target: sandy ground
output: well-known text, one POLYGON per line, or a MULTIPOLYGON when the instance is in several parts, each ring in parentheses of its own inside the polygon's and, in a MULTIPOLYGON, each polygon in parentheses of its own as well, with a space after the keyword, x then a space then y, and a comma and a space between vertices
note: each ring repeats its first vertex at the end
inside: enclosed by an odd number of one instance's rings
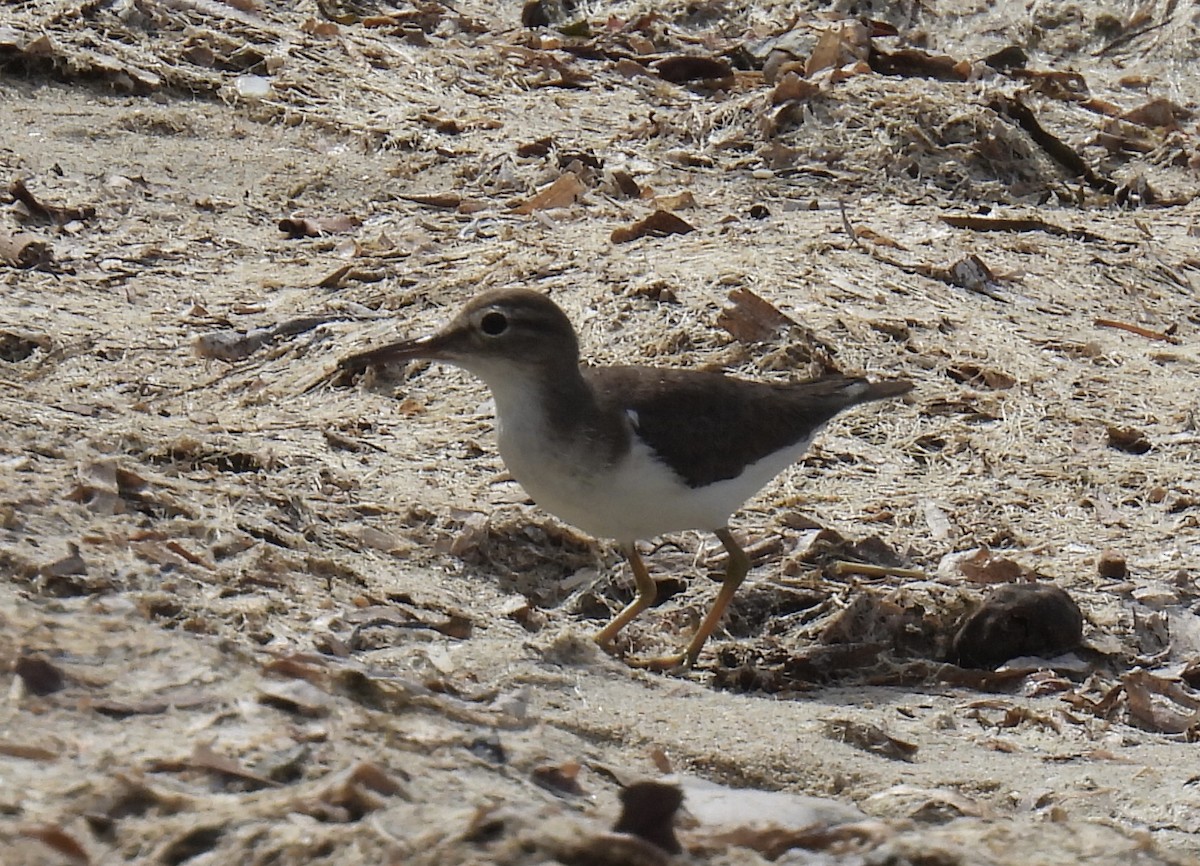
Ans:
MULTIPOLYGON (((610 4, 563 11, 559 23, 590 21, 590 37, 521 27, 517 9, 475 3, 402 7, 38 2, 5 5, 0 35, 0 164, 43 204, 95 213, 6 207, 0 232, 29 234, 40 267, 0 266, 0 653, 8 695, 0 710, 0 859, 7 863, 476 863, 1167 864, 1200 862, 1200 620, 1200 512, 1197 189, 1195 13, 1174 4, 836 4, 832 7, 610 4), (341 378, 337 359, 388 339, 429 332, 479 289, 513 284, 548 291, 575 320, 590 361, 723 366, 747 376, 789 379, 828 368, 915 380, 908 399, 851 411, 737 517, 756 564, 726 623, 691 672, 641 672, 593 647, 588 638, 632 593, 627 568, 612 545, 580 535, 529 504, 495 455, 487 391, 464 374, 436 366, 341 378), (1084 611, 1084 645, 1055 661, 1020 661, 1005 676, 945 665, 956 623, 998 582, 1032 579, 1061 586, 1084 611), (612 830, 625 785, 658 778, 685 788, 678 855, 612 830), (722 311, 745 289, 797 323, 750 341, 722 311), (720 82, 671 83, 653 63, 680 53, 733 61, 737 73, 720 82), (915 567, 924 577, 835 577, 829 561, 852 555, 915 567), (696 230, 617 243, 612 235, 662 207, 696 230), (1012 45, 1028 53, 1024 71, 981 61, 1012 45), (979 281, 954 274, 971 255, 991 273, 979 281), (538 194, 559 181, 565 201, 538 194), (1099 565, 1107 549, 1128 566, 1099 565)), ((642 546, 668 598, 629 627, 621 651, 639 656, 680 646, 715 593, 721 560, 713 538, 688 533, 642 546)))

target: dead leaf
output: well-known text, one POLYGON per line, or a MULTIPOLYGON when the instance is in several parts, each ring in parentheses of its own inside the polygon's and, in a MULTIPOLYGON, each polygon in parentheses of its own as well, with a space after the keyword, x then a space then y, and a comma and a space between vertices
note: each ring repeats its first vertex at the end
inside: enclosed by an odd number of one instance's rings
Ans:
POLYGON ((686 234, 695 230, 693 226, 674 214, 664 210, 656 210, 653 214, 625 228, 618 228, 612 232, 611 239, 613 243, 626 243, 646 236, 657 237, 663 237, 673 234, 686 234))
POLYGON ((266 683, 258 688, 258 702, 295 715, 310 718, 320 718, 328 715, 331 711, 332 701, 329 695, 316 686, 309 679, 295 679, 284 682, 266 683))
POLYGON ((989 692, 1011 690, 1016 682, 1024 679, 1031 671, 1023 669, 1011 669, 998 671, 977 669, 966 669, 950 665, 945 665, 936 671, 936 676, 939 681, 951 685, 970 688, 976 691, 989 692))
POLYGON ((836 741, 848 744, 867 752, 895 760, 912 761, 918 750, 918 746, 891 736, 878 726, 849 719, 824 720, 824 730, 825 736, 836 741))
POLYGON ((1140 455, 1147 453, 1152 447, 1151 443, 1142 431, 1131 426, 1118 426, 1108 425, 1107 430, 1107 441, 1109 447, 1129 454, 1140 455))
POLYGON ((336 269, 320 280, 316 285, 321 288, 335 289, 342 287, 344 279, 355 265, 347 264, 336 269))
POLYGON ((83 846, 60 827, 53 824, 44 823, 20 826, 19 834, 36 839, 74 863, 81 864, 90 864, 90 858, 83 846))
POLYGON ((300 28, 301 32, 311 35, 325 37, 330 37, 338 35, 339 31, 338 24, 332 21, 319 21, 314 18, 308 18, 301 23, 300 28))
POLYGON ((691 191, 686 190, 675 194, 656 196, 653 201, 654 206, 659 210, 670 211, 682 209, 689 209, 697 207, 695 197, 691 191))
POLYGON ((1181 681, 1194 689, 1200 688, 1200 658, 1193 658, 1185 665, 1178 675, 1181 681))
POLYGON ((587 188, 577 175, 572 172, 565 172, 552 183, 538 192, 530 199, 513 210, 516 214, 527 215, 539 210, 566 207, 575 202, 587 188))
POLYGON ((73 575, 87 575, 87 564, 80 555, 78 545, 68 542, 68 548, 69 552, 66 556, 39 568, 38 573, 46 577, 63 577, 73 575))
POLYGON ((1142 670, 1134 670, 1121 678, 1125 690, 1131 715, 1139 722, 1151 730, 1171 734, 1178 734, 1196 730, 1200 723, 1200 696, 1176 681, 1157 676, 1142 670))
POLYGON ((617 61, 613 66, 613 71, 627 79, 631 79, 640 77, 653 78, 653 74, 647 67, 644 62, 628 58, 624 58, 617 61))
POLYGON ((622 170, 613 170, 611 177, 612 185, 621 196, 636 199, 640 197, 642 193, 641 187, 629 173, 622 170))
POLYGON ((1038 712, 1026 706, 1013 706, 1006 709, 1003 719, 996 724, 998 728, 1014 728, 1026 722, 1031 722, 1041 727, 1058 733, 1062 733, 1062 723, 1046 714, 1038 712))
POLYGON ((92 206, 60 206, 43 203, 30 192, 23 181, 18 179, 11 182, 7 192, 24 205, 29 215, 40 221, 52 223, 60 226, 76 221, 87 221, 96 216, 96 209, 92 206))
POLYGON ((1178 128, 1180 121, 1188 120, 1193 116, 1193 112, 1163 97, 1158 97, 1121 115, 1121 119, 1141 126, 1171 129, 1178 128))
POLYGON ((27 233, 12 234, 0 228, 0 258, 13 267, 20 269, 46 268, 53 264, 54 258, 51 245, 34 235, 27 233))
POLYGON ((33 745, 13 742, 5 739, 0 739, 0 755, 34 761, 46 761, 55 760, 61 756, 61 751, 33 745))
POLYGON ((374 762, 362 761, 334 776, 317 794, 313 800, 295 804, 296 811, 326 821, 347 822, 354 821, 371 812, 384 808, 388 805, 387 797, 403 794, 403 788, 384 769, 374 762))
POLYGON ((553 137, 547 136, 531 142, 521 144, 516 147, 516 152, 519 157, 524 158, 541 158, 547 156, 550 152, 554 144, 553 137))
POLYGON ((882 234, 866 226, 856 226, 854 229, 854 236, 860 239, 869 241, 879 246, 885 246, 906 251, 908 249, 891 237, 882 234))
POLYGON ((976 387, 984 387, 995 390, 1006 390, 1016 386, 1017 378, 1003 371, 992 368, 982 367, 973 363, 965 362, 951 365, 947 369, 947 373, 951 379, 964 384, 976 387))
POLYGON ((558 765, 542 765, 534 768, 531 772, 530 778, 538 786, 558 794, 567 794, 573 796, 581 796, 584 792, 579 782, 579 775, 583 765, 576 761, 567 761, 558 765))
POLYGON ((801 77, 796 71, 787 71, 778 82, 771 93, 771 104, 776 105, 808 99, 819 93, 820 89, 818 85, 801 77))
POLYGON ((941 824, 960 817, 988 817, 989 812, 981 803, 963 794, 948 788, 923 788, 912 785, 900 784, 871 795, 865 802, 873 807, 873 813, 892 815, 902 814, 911 820, 941 824))
POLYGON ((395 535, 371 526, 363 526, 358 533, 359 539, 364 546, 388 553, 403 549, 401 540, 395 535))
POLYGON ((838 839, 861 839, 872 832, 864 822, 866 816, 856 808, 831 799, 779 791, 731 788, 683 775, 680 779, 688 811, 701 825, 689 833, 689 840, 693 845, 700 837, 710 844, 747 846, 773 861, 794 848, 825 848, 838 839))
POLYGON ((728 304, 724 305, 718 315, 717 324, 740 342, 750 344, 766 342, 798 325, 795 321, 780 311, 772 304, 747 288, 739 287, 730 291, 727 297, 728 304))
POLYGON ((448 135, 458 135, 466 131, 466 127, 460 122, 452 118, 447 118, 431 113, 421 113, 417 119, 433 128, 437 132, 448 135))
POLYGON ((664 80, 678 84, 696 80, 709 80, 730 78, 734 73, 728 62, 717 58, 694 55, 677 55, 654 62, 652 66, 664 80))
POLYGON ((191 826, 179 835, 165 841, 149 858, 151 862, 166 864, 182 864, 212 850, 219 842, 226 830, 225 826, 203 824, 199 826, 191 826))
POLYGON ((982 62, 988 66, 999 71, 1007 71, 1024 68, 1029 60, 1028 54, 1019 45, 1010 44, 982 58, 982 62))
POLYGON ((252 783, 252 787, 277 787, 279 783, 245 768, 233 758, 218 753, 213 750, 210 743, 198 743, 186 763, 190 767, 215 773, 252 783))
POLYGON ((330 234, 348 232, 361 225, 361 220, 353 216, 344 215, 324 218, 291 216, 281 219, 278 224, 279 230, 285 233, 288 239, 295 239, 307 237, 318 237, 330 234))
POLYGON ((325 680, 325 669, 328 664, 328 659, 323 655, 318 655, 310 653, 291 653, 273 659, 262 666, 264 673, 286 678, 306 680, 315 684, 325 680))
POLYGON ((1086 711, 1102 719, 1110 719, 1120 704, 1120 700, 1124 694, 1124 685, 1117 684, 1108 688, 1098 701, 1082 693, 1085 687, 1062 695, 1060 699, 1064 702, 1075 708, 1086 711))
POLYGON ((195 709, 216 703, 217 699, 213 694, 196 689, 184 688, 170 694, 157 698, 138 701, 127 701, 112 699, 86 699, 81 702, 81 708, 88 709, 115 718, 123 718, 133 715, 155 715, 165 712, 169 709, 195 709))
POLYGON ((48 352, 54 345, 53 340, 45 333, 21 330, 0 330, 0 360, 9 363, 17 363, 25 360, 38 351, 48 352))
POLYGON ((903 49, 892 52, 887 52, 871 47, 869 61, 872 70, 878 74, 903 77, 918 77, 941 81, 967 81, 971 73, 971 66, 969 62, 942 55, 933 55, 917 49, 903 49))
POLYGON ((948 270, 949 279, 954 285, 974 291, 990 295, 990 288, 996 281, 995 276, 979 256, 972 254, 952 264, 948 270))
POLYGON ((840 25, 836 28, 830 27, 821 32, 805 64, 805 76, 810 78, 818 72, 822 70, 841 66, 846 59, 847 45, 844 30, 846 25, 840 25))

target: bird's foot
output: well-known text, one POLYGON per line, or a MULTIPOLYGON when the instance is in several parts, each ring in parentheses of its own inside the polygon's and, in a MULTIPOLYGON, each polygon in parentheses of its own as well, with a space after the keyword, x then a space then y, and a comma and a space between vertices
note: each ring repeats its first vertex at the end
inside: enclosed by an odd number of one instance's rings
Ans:
POLYGON ((649 658, 628 658, 624 660, 631 667, 656 671, 668 671, 693 667, 695 660, 686 651, 665 656, 649 658))
POLYGON ((691 667, 695 661, 686 651, 659 657, 641 658, 630 658, 625 656, 621 650, 610 641, 601 641, 597 635, 595 642, 608 654, 623 661, 631 667, 641 669, 657 671, 666 671, 691 667))

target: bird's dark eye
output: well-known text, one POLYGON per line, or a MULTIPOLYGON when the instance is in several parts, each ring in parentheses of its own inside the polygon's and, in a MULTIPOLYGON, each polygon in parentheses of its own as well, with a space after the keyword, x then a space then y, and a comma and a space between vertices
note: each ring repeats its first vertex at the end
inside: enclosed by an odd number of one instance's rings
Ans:
POLYGON ((480 326, 482 330, 486 335, 495 337, 501 335, 507 330, 509 323, 507 317, 502 313, 493 311, 488 313, 481 319, 480 326))

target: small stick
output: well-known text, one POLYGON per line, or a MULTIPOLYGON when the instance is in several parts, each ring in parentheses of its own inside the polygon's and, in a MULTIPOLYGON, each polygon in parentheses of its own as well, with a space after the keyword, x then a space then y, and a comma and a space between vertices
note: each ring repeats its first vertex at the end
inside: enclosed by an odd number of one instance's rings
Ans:
POLYGON ((1100 327, 1105 327, 1122 330, 1150 339, 1164 341, 1174 344, 1178 344, 1178 339, 1170 334, 1149 329, 1134 324, 1108 319, 1096 319, 1093 324, 1100 327))
POLYGON ((869 577, 880 577, 895 576, 905 578, 924 579, 928 576, 922 570, 897 567, 891 567, 839 560, 832 563, 831 570, 835 576, 842 577, 854 574, 869 577))
POLYGON ((848 215, 844 199, 839 199, 838 203, 844 230, 847 234, 854 245, 865 252, 871 253, 861 241, 851 223, 848 215))

